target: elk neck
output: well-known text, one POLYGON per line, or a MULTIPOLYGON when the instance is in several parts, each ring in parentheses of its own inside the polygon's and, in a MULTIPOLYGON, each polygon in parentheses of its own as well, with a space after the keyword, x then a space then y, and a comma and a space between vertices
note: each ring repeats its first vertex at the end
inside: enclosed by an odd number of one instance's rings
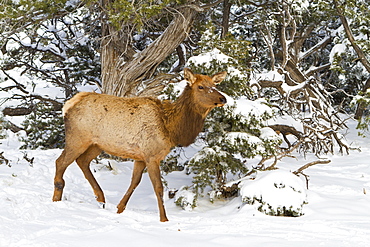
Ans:
POLYGON ((191 87, 187 85, 183 92, 175 102, 171 103, 167 103, 167 106, 165 106, 166 122, 166 126, 169 132, 170 137, 172 142, 175 146, 188 146, 193 143, 195 139, 202 130, 204 125, 205 119, 211 108, 207 108, 197 105, 192 96, 191 90, 192 91, 191 87))

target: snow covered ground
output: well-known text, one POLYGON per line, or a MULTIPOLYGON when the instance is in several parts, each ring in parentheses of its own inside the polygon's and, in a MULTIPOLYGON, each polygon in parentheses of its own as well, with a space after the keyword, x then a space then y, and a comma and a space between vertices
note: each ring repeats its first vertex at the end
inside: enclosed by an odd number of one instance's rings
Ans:
MULTIPOLYGON (((13 135, 4 140, 0 140, 0 152, 4 151, 4 155, 10 162, 11 167, 4 164, 0 165, 0 246, 43 246, 47 247, 58 246, 178 246, 210 246, 214 247, 233 246, 357 246, 370 246, 370 138, 357 137, 353 122, 347 140, 362 148, 362 152, 352 151, 349 156, 334 155, 328 157, 333 162, 323 165, 316 165, 304 171, 309 177, 308 204, 303 207, 304 215, 296 218, 267 216, 259 212, 251 205, 242 205, 241 198, 211 204, 204 199, 197 208, 190 212, 185 211, 175 205, 166 195, 165 202, 169 222, 161 223, 158 216, 156 199, 147 174, 144 174, 143 181, 133 195, 126 210, 121 214, 116 214, 116 206, 126 190, 130 181, 132 166, 131 162, 114 163, 114 170, 108 170, 105 166, 106 162, 92 165, 96 176, 106 195, 107 204, 105 209, 100 209, 95 201, 92 190, 77 166, 73 164, 69 167, 65 175, 66 184, 63 202, 52 202, 54 162, 62 150, 17 150, 19 144, 13 135), (29 158, 34 157, 33 166, 23 158, 25 152, 29 158)), ((286 170, 294 170, 315 159, 309 156, 305 159, 284 158, 279 167, 286 170)), ((168 188, 177 188, 190 182, 190 178, 178 171, 167 176, 168 188)))

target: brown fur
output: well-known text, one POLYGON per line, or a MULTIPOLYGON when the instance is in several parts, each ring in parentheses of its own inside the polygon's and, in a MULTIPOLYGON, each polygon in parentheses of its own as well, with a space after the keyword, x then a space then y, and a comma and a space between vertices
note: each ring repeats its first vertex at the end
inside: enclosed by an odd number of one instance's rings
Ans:
POLYGON ((160 100, 148 97, 126 98, 87 92, 79 93, 67 102, 63 108, 66 134, 66 143, 65 148, 56 162, 56 172, 54 182, 55 187, 53 201, 61 200, 64 184, 63 175, 67 167, 75 160, 94 190, 98 202, 105 203, 104 195, 89 168, 89 162, 103 151, 124 158, 130 158, 135 160, 131 183, 125 195, 117 207, 119 214, 124 210, 129 199, 134 190, 140 182, 143 170, 146 166, 157 197, 161 221, 168 221, 163 204, 163 187, 160 176, 159 164, 169 152, 171 147, 178 145, 187 146, 191 144, 202 129, 205 118, 212 108, 226 104, 226 98, 213 87, 224 79, 226 72, 218 73, 211 77, 203 75, 193 74, 189 69, 185 69, 184 74, 188 84, 176 102, 161 102, 160 100))

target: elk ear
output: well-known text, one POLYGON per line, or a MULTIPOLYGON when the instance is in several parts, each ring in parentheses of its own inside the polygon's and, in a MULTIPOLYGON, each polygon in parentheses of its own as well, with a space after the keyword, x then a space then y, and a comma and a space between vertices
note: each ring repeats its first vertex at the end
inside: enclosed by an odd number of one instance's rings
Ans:
POLYGON ((216 84, 218 84, 224 80, 227 74, 227 73, 225 70, 224 72, 220 72, 213 75, 212 78, 213 82, 216 84))
POLYGON ((195 77, 193 72, 188 68, 184 68, 184 79, 188 81, 190 86, 192 86, 195 81, 196 81, 196 77, 195 77))

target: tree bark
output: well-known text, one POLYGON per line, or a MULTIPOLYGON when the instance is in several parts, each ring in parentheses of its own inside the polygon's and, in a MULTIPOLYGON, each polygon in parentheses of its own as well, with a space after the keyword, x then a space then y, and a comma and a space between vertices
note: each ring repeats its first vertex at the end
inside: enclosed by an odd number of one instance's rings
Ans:
MULTIPOLYGON (((146 87, 146 83, 150 83, 153 94, 161 90, 153 90, 153 86, 164 87, 162 81, 156 81, 153 77, 159 64, 179 46, 188 35, 191 29, 194 18, 197 13, 198 9, 191 5, 187 5, 176 15, 174 19, 162 34, 152 43, 142 51, 134 54, 130 39, 129 31, 123 32, 124 31, 115 32, 112 27, 106 26, 104 36, 102 40, 102 89, 103 93, 120 96, 136 96, 145 94, 141 88, 146 87)), ((163 75, 161 75, 159 80, 163 80, 163 75)))
POLYGON ((222 27, 222 31, 221 38, 225 38, 229 30, 229 22, 230 12, 232 4, 228 1, 230 0, 224 0, 223 5, 224 3, 223 10, 222 27))

